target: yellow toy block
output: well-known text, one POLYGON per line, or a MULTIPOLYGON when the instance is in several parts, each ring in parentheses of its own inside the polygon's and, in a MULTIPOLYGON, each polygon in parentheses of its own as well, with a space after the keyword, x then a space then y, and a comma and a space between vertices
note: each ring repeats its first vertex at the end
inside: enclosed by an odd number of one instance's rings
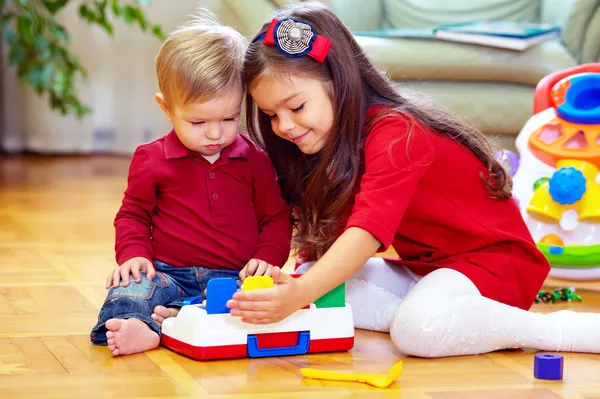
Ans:
POLYGON ((272 277, 268 276, 250 276, 245 279, 243 283, 243 288, 242 286, 243 291, 247 291, 265 288, 271 288, 274 284, 272 277))

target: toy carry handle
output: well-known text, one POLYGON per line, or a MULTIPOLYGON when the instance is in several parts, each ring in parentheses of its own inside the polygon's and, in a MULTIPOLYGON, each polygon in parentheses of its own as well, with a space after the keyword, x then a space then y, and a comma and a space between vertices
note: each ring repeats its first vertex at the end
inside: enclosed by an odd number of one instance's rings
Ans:
POLYGON ((600 63, 589 63, 580 65, 550 74, 540 80, 535 89, 534 100, 533 114, 536 114, 546 109, 555 107, 552 97, 552 91, 555 85, 561 80, 572 75, 583 73, 600 73, 600 63))
POLYGON ((247 348, 248 356, 254 358, 261 357, 280 356, 299 355, 308 353, 310 342, 310 332, 304 331, 299 333, 297 344, 289 347, 271 348, 258 348, 258 338, 254 335, 249 335, 247 338, 247 348))

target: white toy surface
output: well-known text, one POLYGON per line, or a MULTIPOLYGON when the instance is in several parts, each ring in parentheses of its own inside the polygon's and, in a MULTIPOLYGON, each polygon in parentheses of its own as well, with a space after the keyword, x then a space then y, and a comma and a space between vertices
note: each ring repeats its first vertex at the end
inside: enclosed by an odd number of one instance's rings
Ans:
MULTIPOLYGON (((351 349, 354 343, 354 327, 351 306, 317 307, 312 303, 309 308, 301 309, 279 322, 265 325, 259 325, 242 322, 241 318, 232 316, 223 306, 215 313, 199 304, 187 305, 182 307, 177 317, 166 319, 162 325, 162 337, 163 345, 196 360, 295 355, 318 352, 345 351, 351 349)), ((218 298, 211 297, 211 289, 215 289, 216 285, 210 286, 216 280, 221 283, 234 279, 212 279, 207 290, 207 306, 211 300, 220 301, 222 305, 231 298, 232 292, 218 298)))
POLYGON ((600 174, 597 170, 600 166, 600 64, 587 64, 575 70, 553 74, 541 81, 536 90, 536 108, 543 108, 533 115, 523 127, 516 140, 516 145, 520 158, 516 165, 510 165, 516 172, 513 177, 513 193, 522 211, 522 215, 539 249, 545 254, 552 266, 550 276, 576 280, 600 279, 600 174), (540 96, 547 96, 550 105, 546 108, 540 96))

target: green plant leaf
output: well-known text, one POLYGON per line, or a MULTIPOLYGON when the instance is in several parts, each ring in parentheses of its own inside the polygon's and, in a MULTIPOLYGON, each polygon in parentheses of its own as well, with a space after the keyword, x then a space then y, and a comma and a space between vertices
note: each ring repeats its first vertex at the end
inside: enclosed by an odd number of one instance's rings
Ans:
POLYGON ((113 14, 116 16, 120 16, 121 10, 121 8, 119 4, 119 0, 112 0, 111 2, 111 6, 113 14))
POLYGON ((36 52, 38 56, 44 60, 49 61, 51 61, 50 60, 52 56, 52 52, 48 40, 42 36, 39 36, 35 38, 34 47, 36 52))
POLYGON ((46 8, 50 13, 55 14, 63 8, 70 1, 68 0, 43 0, 43 3, 46 8))
POLYGON ((114 31, 113 26, 109 21, 105 20, 102 20, 104 21, 99 22, 100 24, 108 34, 112 36, 114 31))
POLYGON ((79 15, 86 20, 91 23, 94 23, 96 20, 96 16, 94 12, 84 3, 85 4, 80 5, 79 10, 79 15))
POLYGON ((33 32, 32 25, 32 21, 25 16, 21 15, 17 17, 16 25, 17 27, 17 32, 20 37, 28 44, 33 44, 34 38, 35 38, 33 32))
POLYGON ((34 65, 28 70, 27 78, 33 87, 37 90, 41 90, 45 88, 49 85, 52 70, 50 66, 38 65, 34 65))
POLYGON ((26 52, 24 48, 19 46, 13 46, 9 48, 8 57, 8 63, 11 67, 19 64, 23 62, 26 58, 26 52))
POLYGON ((2 38, 7 45, 9 66, 16 69, 17 78, 22 85, 28 85, 41 95, 47 95, 49 106, 58 112, 82 117, 93 111, 77 97, 76 83, 79 79, 88 77, 88 71, 76 55, 69 50, 70 34, 55 18, 68 4, 77 1, 79 16, 89 24, 99 26, 112 36, 114 29, 112 19, 109 13, 131 25, 138 25, 143 32, 150 29, 153 36, 163 40, 165 36, 160 25, 150 23, 139 5, 148 2, 137 0, 129 0, 125 6, 120 0, 9 0, 0 0, 0 28, 3 32, 2 38), (7 10, 7 3, 11 9, 7 10))
POLYGON ((133 13, 131 7, 126 6, 121 8, 121 12, 120 15, 123 20, 124 21, 129 24, 132 24, 134 19, 133 13))
POLYGON ((12 29, 8 28, 4 30, 3 35, 4 39, 11 47, 20 45, 20 41, 19 37, 16 32, 12 29))
POLYGON ((14 18, 14 14, 10 12, 7 12, 7 13, 1 16, 0 19, 0 29, 2 29, 14 18))
POLYGON ((61 42, 61 41, 68 42, 69 40, 69 36, 64 27, 57 23, 53 23, 49 28, 49 30, 51 34, 55 40, 61 42))
POLYGON ((107 4, 107 0, 96 0, 94 3, 96 10, 96 19, 98 23, 102 23, 107 20, 106 19, 106 15, 105 11, 107 4))
POLYGON ((161 25, 153 25, 152 30, 153 35, 160 40, 163 41, 166 39, 166 36, 163 30, 161 25))
POLYGON ((57 95, 64 95, 67 91, 69 87, 69 81, 66 73, 59 70, 54 73, 53 80, 53 92, 57 95))

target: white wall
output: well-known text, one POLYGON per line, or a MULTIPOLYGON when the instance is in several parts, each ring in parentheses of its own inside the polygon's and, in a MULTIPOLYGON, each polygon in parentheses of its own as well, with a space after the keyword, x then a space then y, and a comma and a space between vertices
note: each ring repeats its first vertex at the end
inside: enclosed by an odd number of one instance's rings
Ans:
MULTIPOLYGON (((94 110, 93 114, 81 120, 71 117, 65 117, 50 109, 45 100, 29 89, 20 87, 13 70, 5 68, 2 76, 4 85, 4 130, 2 147, 9 151, 26 150, 53 153, 71 153, 104 152, 129 153, 139 144, 165 134, 170 128, 153 100, 153 95, 157 90, 154 59, 160 46, 160 41, 149 34, 143 34, 140 29, 116 21, 114 37, 110 37, 99 28, 90 26, 78 17, 77 7, 80 2, 73 2, 61 15, 61 19, 71 36, 71 50, 79 56, 89 73, 88 79, 78 83, 79 95, 94 110)), ((166 33, 185 21, 198 5, 204 5, 219 15, 223 6, 220 0, 151 0, 146 8, 148 19, 162 25, 166 33)))

